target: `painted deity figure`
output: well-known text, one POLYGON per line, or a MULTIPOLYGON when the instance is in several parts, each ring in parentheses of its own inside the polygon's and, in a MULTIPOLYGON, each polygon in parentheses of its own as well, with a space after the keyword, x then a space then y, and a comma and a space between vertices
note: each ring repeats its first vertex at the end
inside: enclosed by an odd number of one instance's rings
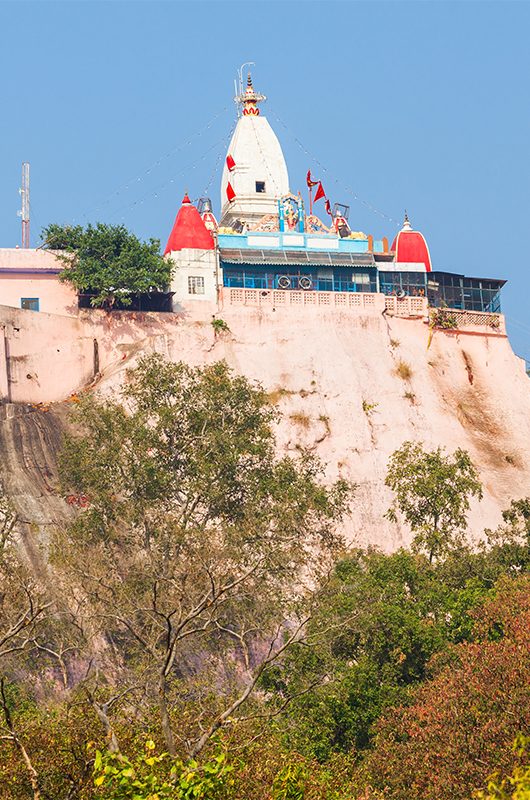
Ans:
POLYGON ((299 218, 298 214, 298 210, 295 206, 291 198, 286 198, 284 201, 284 214, 288 229, 293 230, 295 229, 299 218))

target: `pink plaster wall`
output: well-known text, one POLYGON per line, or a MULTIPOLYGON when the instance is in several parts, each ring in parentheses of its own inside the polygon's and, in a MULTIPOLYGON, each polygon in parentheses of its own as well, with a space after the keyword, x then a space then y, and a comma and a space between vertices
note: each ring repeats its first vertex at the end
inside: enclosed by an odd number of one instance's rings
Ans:
POLYGON ((0 399, 12 402, 35 403, 47 403, 62 400, 88 383, 94 376, 94 340, 87 334, 83 325, 78 319, 32 311, 0 306, 0 344, 3 348, 4 357, 0 357, 0 399))
POLYGON ((62 270, 63 266, 52 251, 33 249, 18 249, 0 249, 0 305, 11 306, 15 308, 21 308, 21 298, 39 298, 39 309, 43 312, 71 316, 77 315, 77 294, 70 286, 59 281, 57 270, 62 270), (49 270, 56 271, 50 274, 49 270))

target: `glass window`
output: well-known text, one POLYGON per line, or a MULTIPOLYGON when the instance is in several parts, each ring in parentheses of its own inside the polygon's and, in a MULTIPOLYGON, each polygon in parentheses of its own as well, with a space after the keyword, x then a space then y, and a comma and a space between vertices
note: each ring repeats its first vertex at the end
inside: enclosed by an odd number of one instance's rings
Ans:
POLYGON ((205 294, 204 277, 200 276, 188 276, 188 293, 193 295, 198 294, 205 294))
POLYGON ((255 183, 256 189, 256 193, 265 193, 266 189, 265 188, 265 182, 263 181, 256 181, 255 183))
POLYGON ((21 298, 21 308, 26 310, 39 311, 39 298, 21 298))

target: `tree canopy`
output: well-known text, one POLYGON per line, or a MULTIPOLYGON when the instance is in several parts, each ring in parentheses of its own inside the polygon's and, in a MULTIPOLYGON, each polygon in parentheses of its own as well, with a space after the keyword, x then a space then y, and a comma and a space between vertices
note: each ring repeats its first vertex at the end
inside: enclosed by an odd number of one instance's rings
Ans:
POLYGON ((85 629, 88 621, 102 635, 127 647, 128 661, 120 668, 123 684, 133 686, 139 681, 148 697, 158 704, 167 750, 174 756, 177 750, 172 708, 190 689, 182 675, 194 675, 196 698, 209 695, 212 679, 228 686, 239 671, 238 689, 219 692, 220 708, 199 713, 183 746, 190 755, 199 752, 218 728, 233 723, 260 678, 291 644, 300 640, 311 613, 311 586, 330 563, 329 557, 340 543, 335 528, 344 513, 349 489, 342 480, 327 488, 320 480, 321 465, 313 455, 302 452, 297 459, 277 457, 272 425, 275 415, 263 390, 242 377, 233 375, 224 362, 198 369, 167 362, 157 355, 142 359, 125 388, 121 402, 86 397, 79 405, 75 416, 83 434, 67 439, 61 467, 65 491, 86 497, 89 506, 55 542, 54 563, 72 580, 71 591, 77 598, 77 622, 85 629))
POLYGON ((319 459, 302 449, 292 457, 279 455, 274 434, 278 413, 261 387, 234 373, 223 362, 196 368, 150 355, 127 374, 121 394, 104 397, 88 393, 72 406, 71 426, 61 458, 61 487, 73 508, 72 518, 46 542, 47 565, 35 571, 16 537, 16 516, 0 488, 0 795, 11 800, 97 800, 171 798, 237 800, 451 800, 526 798, 528 791, 528 758, 512 745, 530 725, 529 664, 529 497, 514 500, 504 514, 502 524, 478 545, 467 544, 462 536, 470 496, 481 489, 467 454, 400 448, 391 460, 396 497, 395 514, 409 515, 421 536, 433 530, 442 536, 387 555, 373 548, 344 548, 339 529, 353 488, 342 481, 324 482, 319 459))
POLYGON ((144 243, 122 225, 98 224, 85 227, 51 224, 43 230, 42 235, 45 247, 58 251, 57 255, 65 263, 65 268, 61 274, 60 279, 73 285, 78 292, 89 292, 93 294, 91 301, 93 306, 111 308, 117 303, 126 306, 131 303, 131 295, 167 290, 171 279, 172 262, 160 255, 160 242, 154 238, 144 243))
POLYGON ((389 520, 397 521, 399 511, 414 533, 413 546, 426 552, 431 560, 444 552, 465 529, 471 497, 482 498, 482 488, 475 468, 468 453, 458 448, 453 455, 445 455, 440 447, 432 451, 425 451, 421 444, 407 441, 391 456, 385 483, 395 492, 395 501, 387 513, 389 520))

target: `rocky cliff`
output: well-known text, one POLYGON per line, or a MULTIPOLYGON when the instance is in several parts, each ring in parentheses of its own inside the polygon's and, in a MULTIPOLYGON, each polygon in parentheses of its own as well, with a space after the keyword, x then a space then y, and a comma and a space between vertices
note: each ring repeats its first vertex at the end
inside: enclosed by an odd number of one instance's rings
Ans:
MULTIPOLYGON (((402 319, 385 314, 333 309, 288 309, 229 307, 220 314, 230 330, 215 334, 210 315, 198 310, 184 315, 144 315, 125 324, 123 316, 112 323, 96 313, 85 318, 85 337, 100 341, 101 373, 89 390, 115 394, 140 354, 157 350, 172 359, 200 365, 224 358, 237 371, 263 383, 283 415, 278 431, 279 447, 294 452, 303 445, 319 453, 329 478, 341 475, 358 484, 346 530, 348 540, 392 549, 409 540, 409 531, 389 523, 383 516, 392 498, 383 484, 389 455, 407 439, 423 441, 427 447, 465 448, 469 451, 484 484, 484 499, 472 506, 469 529, 477 536, 500 521, 500 513, 512 499, 530 494, 530 385, 522 362, 513 353, 507 338, 494 330, 431 331, 423 319, 402 319)), ((21 518, 42 529, 65 515, 67 504, 53 496, 56 455, 66 408, 59 403, 46 412, 38 411, 5 418, 1 422, 2 471, 8 493, 15 497, 21 518)))

